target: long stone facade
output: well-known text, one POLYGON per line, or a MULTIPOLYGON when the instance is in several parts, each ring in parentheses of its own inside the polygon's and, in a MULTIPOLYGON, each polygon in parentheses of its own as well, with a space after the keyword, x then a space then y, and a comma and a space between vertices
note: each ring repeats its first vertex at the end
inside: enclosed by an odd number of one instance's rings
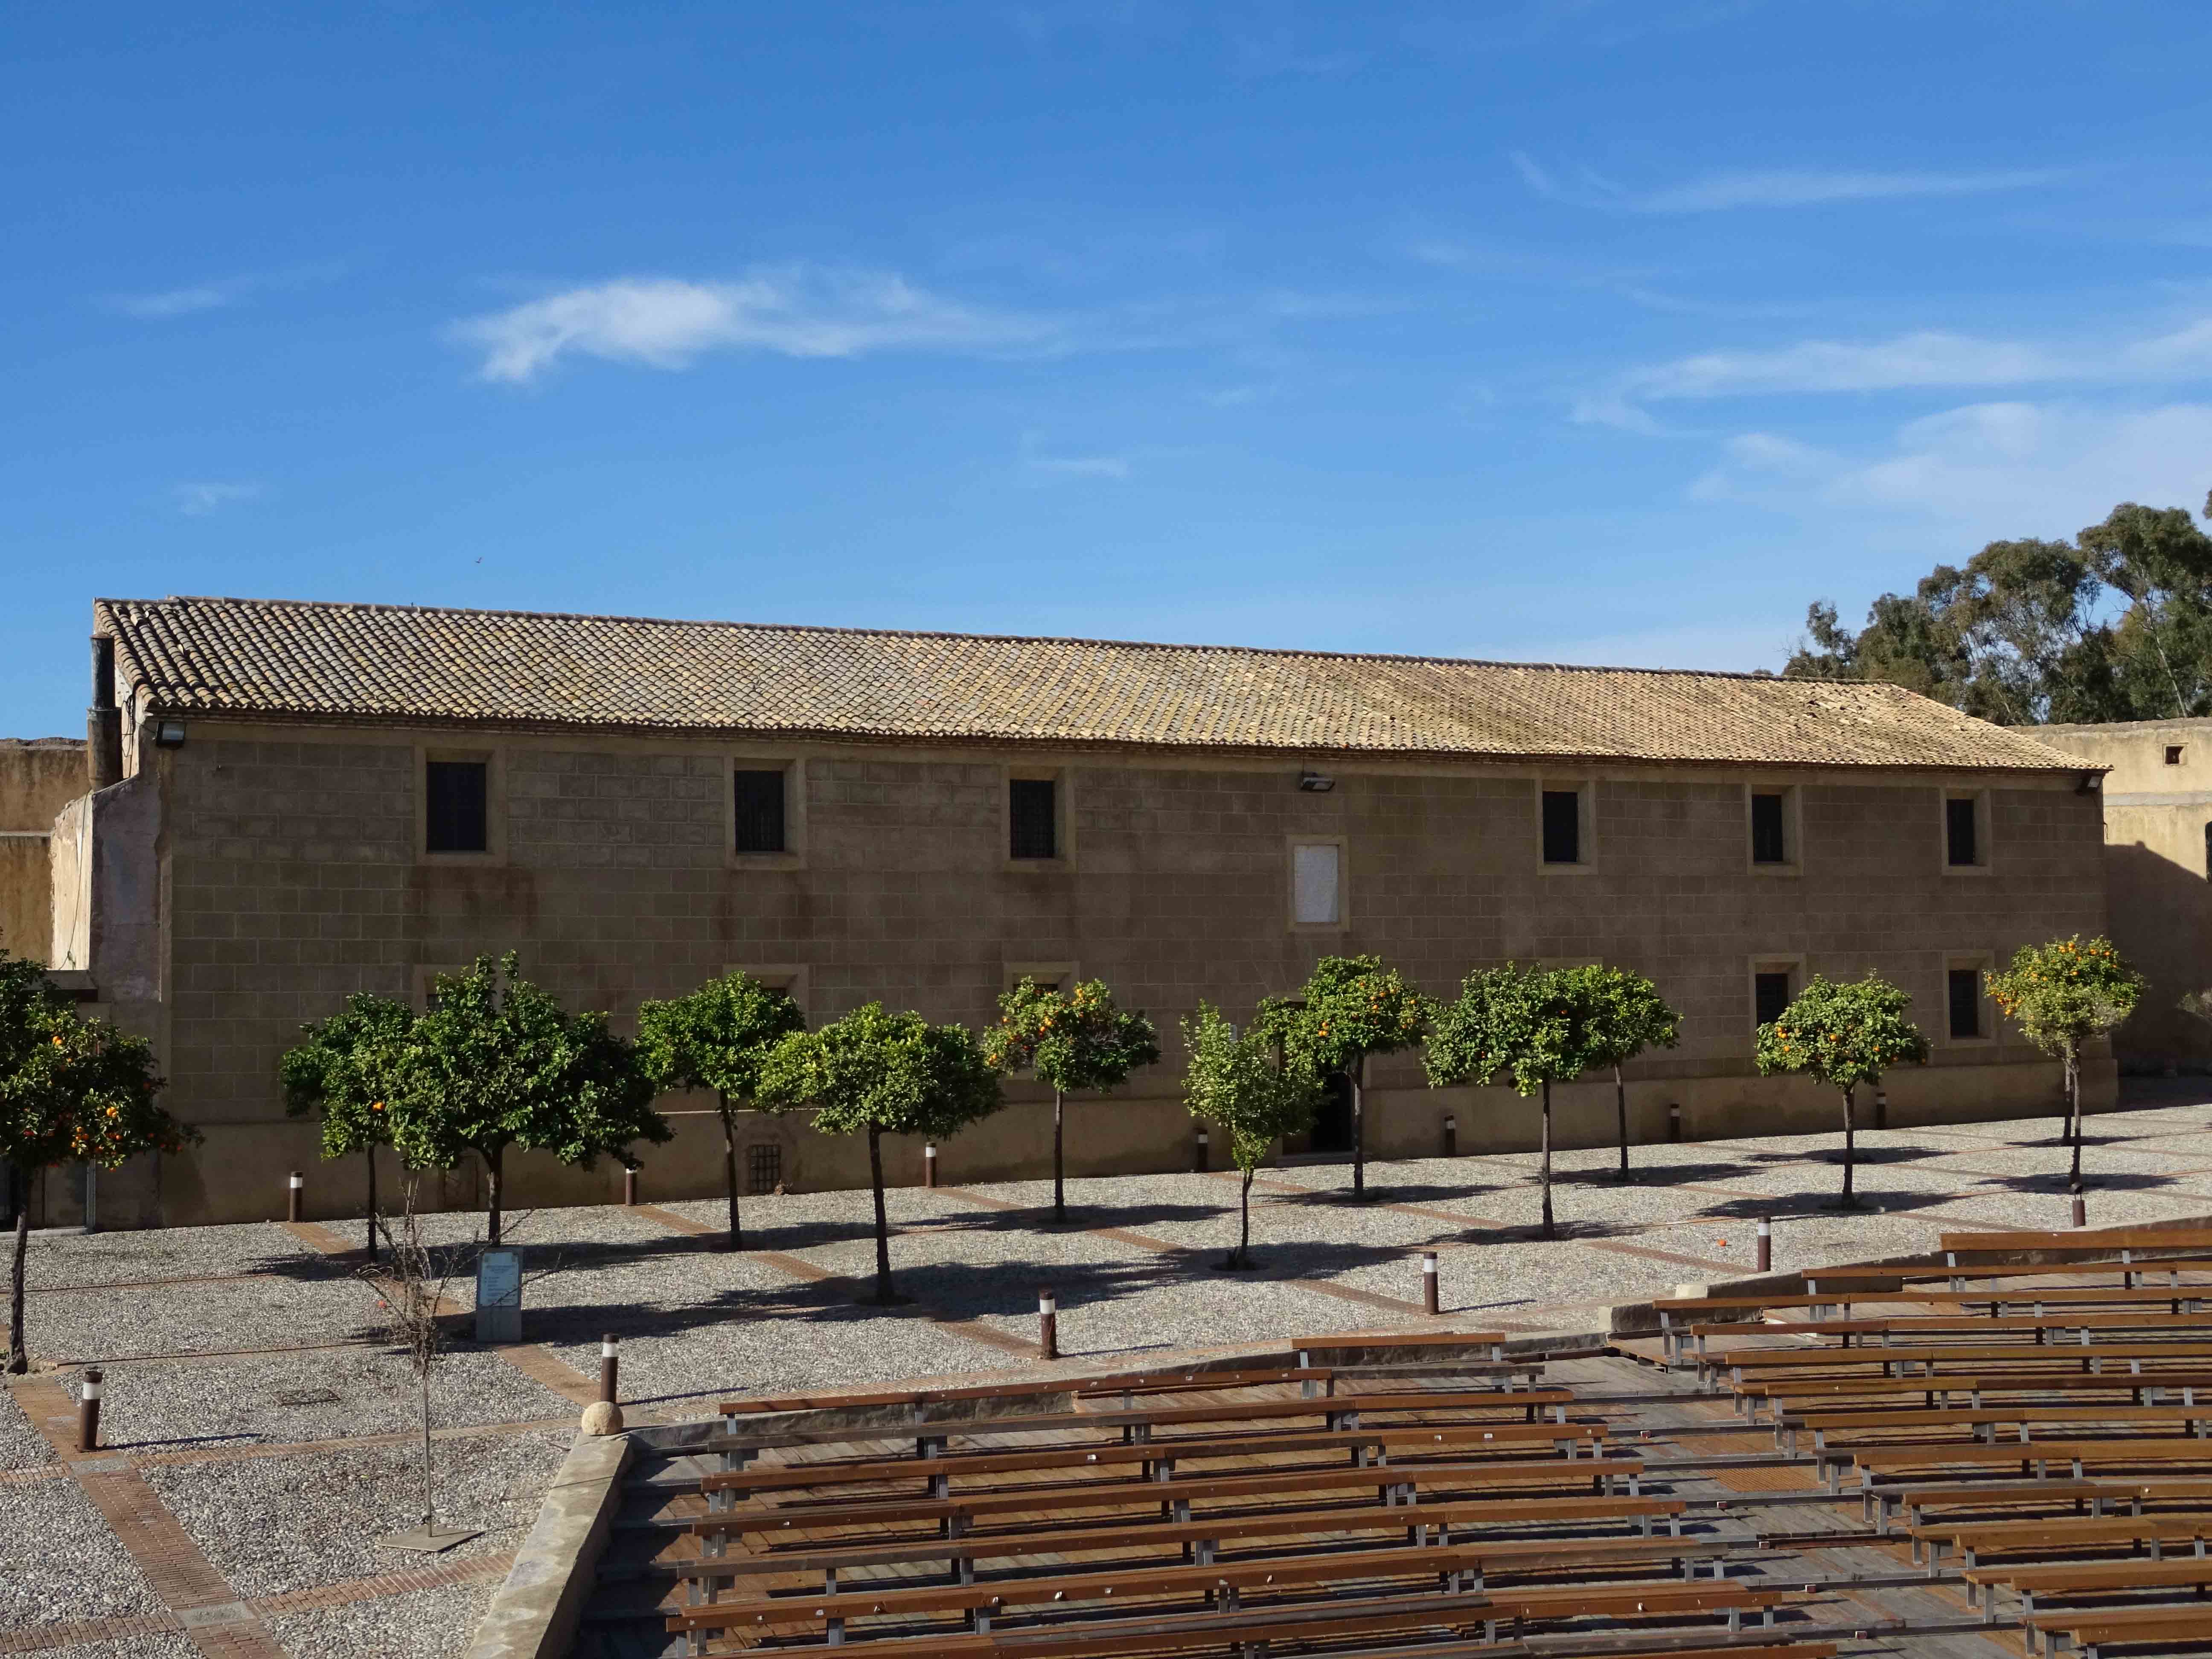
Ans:
MULTIPOLYGON (((641 999, 675 995, 732 966, 787 982, 817 1022, 872 1000, 978 1024, 1018 975, 1099 976, 1159 1022, 1167 1059, 1106 1103, 1073 1102, 1067 1147, 1077 1173, 1188 1168, 1194 1130, 1180 1102, 1177 1022, 1205 998, 1242 1020, 1261 997, 1291 992, 1322 953, 1377 952, 1439 996, 1478 965, 1607 961, 1647 972, 1684 1016, 1681 1046, 1629 1069, 1634 1135, 1702 1138, 1826 1127, 1838 1118, 1832 1098, 1799 1082, 1758 1078, 1751 1061, 1759 974, 1884 975, 1911 990, 1936 1058, 1887 1079, 1893 1123, 2020 1116, 2055 1103, 2057 1072, 1982 1014, 1976 1035, 1951 1035, 1950 975, 2048 937, 2106 927, 2103 823, 2081 774, 1330 759, 1322 775, 1291 759, 822 741, 786 742, 197 716, 171 746, 131 742, 132 776, 84 802, 101 859, 63 895, 106 1010, 157 1037, 175 1110, 207 1137, 197 1152, 117 1179, 104 1213, 179 1224, 280 1214, 286 1170, 310 1170, 310 1214, 358 1212, 359 1163, 316 1168, 313 1126, 283 1115, 276 1062, 300 1028, 359 989, 420 1000, 428 975, 504 949, 570 1006, 610 1009, 626 1030, 641 999), (489 764, 487 850, 430 852, 425 833, 425 766, 454 755, 489 764), (732 843, 733 773, 786 774, 787 851, 741 854, 732 843), (1051 780, 1059 820, 1052 859, 1010 857, 1009 788, 1019 778, 1051 780), (1299 921, 1299 848, 1334 847, 1334 921, 1299 921), (1581 859, 1544 863, 1544 793, 1577 795, 1581 859), (1782 797, 1789 857, 1753 861, 1753 794, 1782 797), (1944 837, 1948 799, 1973 802, 1981 862, 1954 866, 1944 837)), ((1374 1067, 1368 1142, 1381 1156, 1437 1152, 1449 1113, 1462 1152, 1531 1145, 1535 1109, 1505 1090, 1431 1091, 1403 1055, 1374 1067)), ((1034 1176, 1049 1166, 1049 1109, 1018 1085, 1007 1110, 941 1149, 943 1180, 1034 1176)), ((747 1174, 801 1190, 865 1183, 865 1149, 764 1116, 748 1133, 747 1174)), ((717 1191, 720 1134, 702 1102, 672 1096, 678 1141, 645 1151, 644 1192, 664 1199, 717 1191)), ((511 1204, 606 1201, 620 1176, 521 1158, 511 1204)), ((1561 1091, 1559 1125, 1570 1146, 1611 1137, 1610 1081, 1561 1091)), ((473 1204, 477 1172, 460 1169, 439 1182, 436 1202, 473 1204)), ((893 1178, 919 1181, 922 1148, 890 1146, 893 1178)), ((2092 1070, 2092 1100, 2110 1097, 2110 1065, 2092 1070)))

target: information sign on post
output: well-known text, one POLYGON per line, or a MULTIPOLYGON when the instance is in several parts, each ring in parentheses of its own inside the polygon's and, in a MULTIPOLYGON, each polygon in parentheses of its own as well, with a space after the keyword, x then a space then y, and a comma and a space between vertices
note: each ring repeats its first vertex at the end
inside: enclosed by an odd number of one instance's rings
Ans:
POLYGON ((478 1257, 476 1287, 476 1340, 483 1343, 511 1343, 521 1341, 521 1250, 511 1248, 486 1248, 478 1257))

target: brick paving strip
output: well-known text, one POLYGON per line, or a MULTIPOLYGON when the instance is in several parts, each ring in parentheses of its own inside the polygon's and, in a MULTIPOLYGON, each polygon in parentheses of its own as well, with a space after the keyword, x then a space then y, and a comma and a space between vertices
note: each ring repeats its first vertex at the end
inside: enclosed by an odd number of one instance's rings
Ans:
MULTIPOLYGON (((421 1591, 497 1578, 512 1570, 513 1555, 501 1553, 253 1598, 243 1604, 249 1613, 258 1615, 318 1611, 421 1591)), ((145 1636, 191 1632, 183 1618, 174 1612, 38 1626, 0 1633, 0 1654, 15 1655, 48 1651, 82 1644, 124 1640, 145 1636)))
MULTIPOLYGON (((1040 1351, 1037 1342, 1015 1337, 978 1321, 959 1319, 919 1306, 916 1310, 935 1325, 984 1346, 1028 1358, 1036 1358, 1040 1351)), ((807 1284, 820 1284, 846 1277, 797 1256, 777 1251, 744 1251, 745 1260, 761 1264, 807 1284)), ((725 1229, 703 1224, 656 1205, 634 1206, 635 1213, 674 1232, 690 1237, 722 1234, 725 1229)))

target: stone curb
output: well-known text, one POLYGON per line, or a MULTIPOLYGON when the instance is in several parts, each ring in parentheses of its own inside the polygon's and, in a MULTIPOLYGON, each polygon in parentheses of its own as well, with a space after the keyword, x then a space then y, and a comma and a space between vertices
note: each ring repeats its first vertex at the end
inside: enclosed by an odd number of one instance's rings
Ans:
POLYGON ((622 1498, 622 1474, 633 1449, 627 1436, 577 1436, 504 1580, 465 1650, 465 1659, 566 1659, 574 1644, 583 1606, 592 1589, 598 1565, 622 1498))

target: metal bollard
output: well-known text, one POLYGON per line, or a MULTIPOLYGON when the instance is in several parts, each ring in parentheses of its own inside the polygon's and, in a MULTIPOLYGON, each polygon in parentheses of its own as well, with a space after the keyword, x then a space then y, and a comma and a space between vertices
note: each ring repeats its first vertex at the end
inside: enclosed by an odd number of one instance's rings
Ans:
POLYGON ((295 1224, 303 1221, 304 1192, 305 1179, 302 1172, 295 1170, 289 1173, 288 1188, 288 1221, 295 1224))
POLYGON ((80 1453, 89 1453, 98 1449, 102 1380, 102 1370, 94 1366, 84 1370, 80 1401, 77 1444, 80 1453))
POLYGON ((599 1401, 613 1405, 618 1400, 618 1336, 608 1333, 602 1338, 599 1389, 599 1401))
POLYGON ((1057 1313, 1056 1295, 1052 1286, 1045 1285, 1039 1288, 1040 1344, 1042 1358, 1047 1360, 1055 1360, 1060 1357, 1057 1343, 1057 1313))
POLYGON ((1443 1127, 1443 1155, 1447 1158, 1456 1157, 1456 1144, 1457 1128, 1455 1114, 1449 1114, 1444 1116, 1443 1127))
POLYGON ((1423 1295, 1424 1311, 1430 1316, 1437 1316, 1440 1311, 1438 1280, 1438 1258, 1436 1250, 1424 1251, 1422 1257, 1423 1295))
POLYGON ((1680 1142, 1682 1139, 1682 1113, 1680 1104, 1670 1104, 1668 1109, 1668 1138, 1670 1142, 1680 1142))
POLYGON ((623 1170, 623 1203, 624 1206, 635 1206, 638 1201, 637 1188, 638 1168, 634 1165, 625 1165, 623 1170))
POLYGON ((1761 1274, 1771 1272, 1771 1223, 1768 1218, 1762 1217, 1758 1219, 1756 1233, 1756 1271, 1761 1274))
POLYGON ((2086 1227, 2086 1206, 2084 1194, 2077 1192, 2071 1195, 2071 1225, 2075 1228, 2086 1227))
POLYGON ((924 1151, 925 1164, 924 1185, 926 1188, 934 1188, 938 1183, 938 1150, 933 1144, 926 1144, 924 1151))
POLYGON ((1196 1132, 1194 1155, 1194 1172, 1207 1173, 1210 1164, 1210 1151, 1209 1131, 1201 1126, 1196 1132))

